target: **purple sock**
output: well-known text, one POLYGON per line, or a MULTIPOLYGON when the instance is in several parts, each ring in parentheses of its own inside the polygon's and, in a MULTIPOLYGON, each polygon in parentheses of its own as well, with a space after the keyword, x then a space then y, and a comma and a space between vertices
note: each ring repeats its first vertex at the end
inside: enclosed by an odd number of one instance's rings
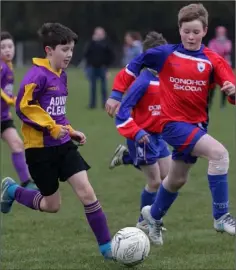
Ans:
POLYGON ((34 190, 26 189, 22 187, 17 187, 16 191, 15 192, 15 200, 19 203, 26 206, 27 207, 36 210, 40 210, 40 203, 43 197, 39 191, 34 190))
POLYGON ((21 182, 23 182, 23 183, 29 180, 30 179, 30 175, 29 173, 27 164, 26 164, 24 152, 21 152, 17 153, 12 153, 12 160, 13 164, 21 182))
POLYGON ((97 240, 99 246, 107 243, 111 241, 111 238, 107 223, 106 217, 103 211, 99 202, 97 201, 89 205, 84 206, 86 216, 89 224, 97 240))

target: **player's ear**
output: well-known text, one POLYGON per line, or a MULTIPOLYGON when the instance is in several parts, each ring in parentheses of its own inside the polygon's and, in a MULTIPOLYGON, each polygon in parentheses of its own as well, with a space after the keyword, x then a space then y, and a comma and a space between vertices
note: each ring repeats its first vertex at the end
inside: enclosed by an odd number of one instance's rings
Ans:
POLYGON ((53 50, 50 46, 46 46, 45 49, 45 51, 48 56, 52 56, 52 52, 53 50))

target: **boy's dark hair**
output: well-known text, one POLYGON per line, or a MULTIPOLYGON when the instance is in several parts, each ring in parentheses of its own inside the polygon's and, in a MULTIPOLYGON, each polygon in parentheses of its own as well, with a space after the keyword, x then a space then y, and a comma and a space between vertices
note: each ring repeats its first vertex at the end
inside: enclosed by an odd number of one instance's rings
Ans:
POLYGON ((76 44, 78 40, 78 36, 69 28, 59 23, 44 23, 38 31, 38 34, 43 44, 43 49, 47 46, 49 46, 54 49, 58 45, 65 45, 73 41, 76 43, 74 44, 76 44))
POLYGON ((194 20, 198 20, 202 22, 203 26, 203 28, 206 28, 208 25, 208 12, 205 7, 201 4, 192 4, 185 6, 182 8, 180 10, 178 14, 178 23, 179 27, 181 27, 183 22, 190 22, 194 20))
POLYGON ((14 40, 13 39, 12 35, 8 32, 7 31, 3 31, 2 33, 1 31, 1 41, 8 39, 14 40))
POLYGON ((164 38, 162 34, 154 31, 149 32, 146 36, 144 41, 143 42, 143 51, 145 51, 151 48, 158 46, 167 44, 167 42, 165 38, 164 38))

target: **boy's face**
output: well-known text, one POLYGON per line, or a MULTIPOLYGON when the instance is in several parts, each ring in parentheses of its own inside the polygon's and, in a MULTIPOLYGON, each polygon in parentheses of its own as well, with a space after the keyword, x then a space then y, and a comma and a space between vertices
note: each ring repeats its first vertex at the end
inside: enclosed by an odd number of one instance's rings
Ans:
POLYGON ((52 48, 48 47, 46 47, 47 55, 49 55, 52 61, 57 69, 66 69, 68 66, 70 62, 73 55, 74 43, 74 41, 71 42, 65 45, 57 45, 54 50, 52 48))
POLYGON ((0 42, 1 50, 1 59, 5 61, 12 61, 12 60, 14 57, 15 51, 15 47, 12 39, 5 39, 0 42))
POLYGON ((183 22, 179 30, 181 38, 181 40, 184 46, 184 48, 188 50, 193 51, 200 49, 201 43, 204 36, 206 35, 207 31, 207 26, 204 30, 202 22, 199 20, 193 20, 195 21, 187 22, 183 22))

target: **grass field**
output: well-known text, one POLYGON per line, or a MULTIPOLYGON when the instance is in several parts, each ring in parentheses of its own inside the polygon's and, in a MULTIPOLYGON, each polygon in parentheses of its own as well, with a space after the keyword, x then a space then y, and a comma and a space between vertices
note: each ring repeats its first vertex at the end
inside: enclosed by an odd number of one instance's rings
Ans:
MULTIPOLYGON (((86 222, 82 207, 67 184, 62 184, 60 188, 62 195, 62 207, 59 213, 55 214, 40 213, 15 204, 10 214, 2 216, 1 245, 1 269, 7 270, 12 269, 76 269, 81 270, 124 269, 118 264, 104 262, 98 251, 95 240, 86 222)), ((235 257, 235 238, 224 234, 218 234, 214 231, 211 213, 211 202, 206 175, 207 167, 207 161, 199 160, 198 164, 193 168, 189 181, 181 191, 178 199, 165 218, 165 223, 168 231, 165 235, 165 242, 163 248, 152 246, 149 258, 138 269, 152 270, 165 269, 234 269, 235 257)), ((81 152, 92 168, 89 172, 89 176, 99 198, 107 215, 110 227, 113 234, 121 228, 135 225, 139 212, 139 195, 144 184, 142 176, 139 172, 131 167, 122 167, 109 172, 108 165, 111 156, 117 144, 125 141, 117 133, 112 120, 106 114, 99 104, 99 109, 92 111, 87 110, 88 92, 88 86, 83 73, 73 68, 68 75, 70 95, 68 99, 67 114, 73 126, 84 132, 87 136, 87 145, 81 148, 81 152)), ((217 95, 214 106, 211 112, 210 133, 223 143, 230 151, 231 163, 229 182, 231 205, 231 213, 236 214, 235 179, 236 170, 235 161, 235 115, 233 105, 222 111, 219 108, 219 95, 217 95)), ((12 166, 8 148, 3 143, 2 148, 2 176, 17 176, 12 166)), ((16 75, 16 88, 25 70, 17 70, 16 75)))

